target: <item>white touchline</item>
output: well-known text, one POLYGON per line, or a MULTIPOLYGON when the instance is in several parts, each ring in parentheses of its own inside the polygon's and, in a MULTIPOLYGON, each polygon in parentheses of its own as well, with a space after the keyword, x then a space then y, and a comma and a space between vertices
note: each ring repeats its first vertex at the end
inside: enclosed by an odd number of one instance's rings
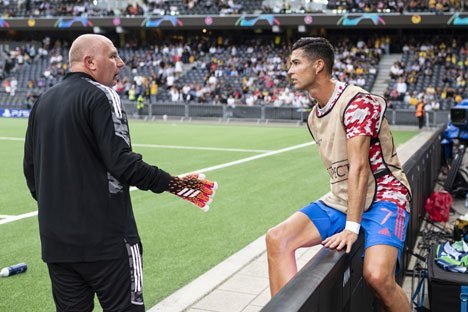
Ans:
MULTIPOLYGON (((218 151, 235 152, 260 153, 271 152, 271 150, 250 149, 230 148, 203 147, 197 146, 180 146, 168 145, 148 144, 140 144, 136 143, 131 146, 138 147, 156 148, 175 149, 198 150, 218 151)), ((24 141, 24 138, 12 137, 0 137, 0 140, 19 141, 24 141)))
MULTIPOLYGON (((315 144, 315 142, 309 142, 307 143, 301 144, 289 147, 274 151, 271 151, 266 153, 245 158, 239 160, 226 163, 222 164, 193 171, 181 174, 181 175, 185 175, 192 172, 196 172, 203 173, 216 170, 221 169, 232 166, 247 162, 261 158, 267 157, 289 151, 301 148, 315 144)), ((130 191, 136 190, 138 188, 134 187, 130 187, 130 191)))
MULTIPOLYGON (((297 149, 309 146, 315 144, 315 142, 309 142, 305 143, 269 152, 245 158, 230 162, 214 166, 192 171, 190 172, 196 172, 203 173, 217 170, 251 161, 258 159, 275 155, 297 149)), ((22 219, 38 215, 36 210, 32 212, 26 213, 21 215, 9 217, 4 219, 0 220, 0 224, 3 224, 16 221, 22 219)), ((139 188, 131 187, 130 190, 131 191, 137 190, 139 188)), ((184 175, 188 173, 184 173, 180 175, 184 175)), ((1 136, 0 140, 3 139, 1 136)))
POLYGON ((0 224, 3 224, 13 222, 22 219, 31 217, 36 216, 38 212, 36 211, 32 211, 34 212, 31 212, 15 216, 11 216, 11 217, 0 220, 0 224))
POLYGON ((24 138, 10 137, 0 137, 0 140, 4 140, 17 141, 24 141, 24 138))
POLYGON ((145 144, 132 144, 132 146, 139 147, 159 148, 176 149, 180 149, 199 150, 218 151, 239 152, 245 152, 262 153, 269 152, 272 150, 265 150, 249 149, 227 148, 204 147, 184 146, 163 145, 145 144))

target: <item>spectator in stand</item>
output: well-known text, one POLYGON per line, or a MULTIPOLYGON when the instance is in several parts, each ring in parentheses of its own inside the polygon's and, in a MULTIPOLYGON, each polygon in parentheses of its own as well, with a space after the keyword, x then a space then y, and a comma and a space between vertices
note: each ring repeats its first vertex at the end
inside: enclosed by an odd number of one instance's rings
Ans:
POLYGON ((455 103, 456 104, 460 103, 466 96, 466 94, 463 90, 462 88, 458 88, 455 93, 454 99, 455 103))
POLYGON ((248 106, 253 106, 255 103, 256 99, 254 95, 255 94, 249 93, 245 96, 245 104, 248 106))
POLYGON ((143 15, 143 9, 138 5, 139 4, 135 2, 133 3, 128 5, 126 9, 126 14, 132 16, 143 15))
POLYGON ((391 66, 390 71, 390 77, 393 79, 399 78, 404 72, 401 66, 400 62, 396 62, 391 66))
POLYGON ((30 91, 27 93, 26 102, 26 109, 31 109, 36 101, 38 97, 38 95, 34 92, 30 91))
POLYGON ((121 97, 124 93, 124 84, 120 79, 114 87, 114 89, 121 97))
POLYGON ((158 91, 158 85, 155 79, 152 79, 152 80, 150 84, 150 103, 156 102, 156 98, 158 91))
POLYGON ((10 81, 10 96, 15 96, 17 88, 18 88, 18 80, 13 76, 10 81))
POLYGON ((397 102, 401 100, 401 97, 399 92, 395 89, 391 89, 390 93, 389 94, 389 98, 392 102, 393 101, 397 102))
POLYGON ((132 101, 136 101, 137 95, 136 87, 135 84, 131 84, 131 86, 129 90, 128 91, 128 100, 132 101))
POLYGON ((181 97, 182 95, 182 100, 187 103, 191 101, 192 96, 191 95, 191 86, 189 84, 185 84, 182 88, 182 92, 181 97))
POLYGON ((2 87, 5 93, 10 94, 11 90, 11 86, 10 81, 9 79, 4 79, 2 82, 2 87))
POLYGON ((193 9, 193 8, 198 2, 198 0, 182 0, 182 2, 186 7, 188 10, 193 9))
POLYGON ((398 92, 399 96, 399 100, 402 100, 404 96, 407 91, 407 85, 403 78, 400 77, 396 85, 396 91, 398 92))
POLYGON ((179 102, 180 100, 180 92, 176 85, 172 86, 169 92, 169 93, 171 97, 171 101, 174 102, 179 102))
POLYGON ((180 60, 177 56, 178 60, 175 62, 175 66, 174 71, 175 77, 179 78, 182 74, 183 70, 183 67, 181 59, 180 60))
POLYGON ((414 90, 409 100, 409 105, 416 107, 416 105, 417 105, 419 101, 418 98, 416 90, 415 92, 414 90))
POLYGON ((460 72, 456 79, 456 85, 457 87, 462 88, 466 86, 466 77, 467 73, 465 72, 464 74, 461 70, 460 72))
POLYGON ((426 89, 425 93, 426 95, 426 99, 430 102, 436 99, 436 92, 434 87, 431 83, 426 89))

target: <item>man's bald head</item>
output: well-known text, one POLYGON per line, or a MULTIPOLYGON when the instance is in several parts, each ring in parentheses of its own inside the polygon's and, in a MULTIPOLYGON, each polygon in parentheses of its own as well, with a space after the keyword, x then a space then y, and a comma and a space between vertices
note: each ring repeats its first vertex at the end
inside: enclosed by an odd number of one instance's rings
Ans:
POLYGON ((109 39, 101 35, 93 34, 86 34, 80 36, 74 40, 71 46, 69 53, 69 62, 72 69, 73 70, 74 65, 81 64, 86 56, 94 57, 103 46, 105 44, 111 42, 109 39))
POLYGON ((69 54, 70 72, 80 72, 88 74, 98 82, 107 86, 112 86, 117 83, 119 71, 124 65, 124 64, 111 40, 101 35, 91 34, 86 34, 78 37, 72 44, 69 54))

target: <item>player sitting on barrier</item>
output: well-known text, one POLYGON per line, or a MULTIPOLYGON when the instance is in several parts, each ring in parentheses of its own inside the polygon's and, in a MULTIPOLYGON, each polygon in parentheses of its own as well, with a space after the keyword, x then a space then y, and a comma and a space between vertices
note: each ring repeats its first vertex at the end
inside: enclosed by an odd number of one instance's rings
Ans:
POLYGON ((295 252, 298 248, 322 244, 326 247, 339 250, 345 249, 348 254, 357 238, 362 225, 365 234, 364 278, 377 297, 381 300, 387 311, 410 312, 410 303, 403 289, 396 283, 395 274, 404 244, 409 215, 410 186, 398 159, 388 123, 384 116, 386 103, 384 99, 355 86, 336 81, 332 78, 334 58, 333 46, 324 38, 302 38, 293 45, 288 74, 297 90, 304 90, 319 103, 311 111, 308 121, 309 128, 330 178, 331 193, 323 198, 306 206, 283 222, 269 230, 266 237, 271 295, 275 295, 297 272, 295 252))

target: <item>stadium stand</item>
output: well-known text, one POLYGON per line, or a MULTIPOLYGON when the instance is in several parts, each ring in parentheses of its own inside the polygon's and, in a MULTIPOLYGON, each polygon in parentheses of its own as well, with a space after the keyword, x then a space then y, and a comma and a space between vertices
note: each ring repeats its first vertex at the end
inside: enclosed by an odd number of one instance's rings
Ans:
POLYGON ((425 40, 416 44, 412 43, 405 44, 403 47, 402 59, 394 64, 391 69, 391 81, 385 93, 386 98, 390 100, 392 104, 395 108, 408 108, 413 107, 422 99, 430 110, 448 110, 468 96, 466 87, 468 59, 468 47, 465 42, 459 42, 455 39, 450 41, 438 39, 434 39, 430 41, 425 40))
POLYGON ((375 12, 387 13, 394 12, 446 12, 459 11, 463 9, 463 1, 459 0, 413 0, 409 1, 395 0, 386 1, 378 0, 353 0, 349 1, 337 0, 328 0, 327 9, 342 12, 364 13, 375 12))
MULTIPOLYGON (((249 31, 211 30, 203 35, 192 29, 171 30, 163 35, 159 24, 151 25, 145 24, 148 20, 167 23, 165 27, 181 21, 169 19, 174 16, 207 15, 230 18, 231 14, 270 13, 282 15, 316 13, 331 17, 345 13, 336 23, 361 23, 382 23, 377 15, 363 16, 363 20, 348 18, 346 13, 393 12, 441 12, 465 12, 464 3, 456 0, 377 1, 373 0, 350 1, 258 0, 239 1, 233 0, 200 0, 90 1, 86 0, 72 1, 7 0, 0 2, 3 17, 7 18, 0 30, 7 35, 0 43, 0 106, 4 108, 30 108, 40 93, 61 79, 67 71, 68 46, 73 34, 56 30, 39 32, 32 42, 30 32, 3 32, 7 27, 8 17, 15 16, 36 22, 33 18, 42 17, 54 20, 58 16, 103 17, 110 16, 142 21, 124 30, 116 28, 103 30, 112 37, 127 65, 122 71, 116 90, 129 103, 136 102, 140 94, 147 104, 215 104, 256 106, 309 108, 313 104, 305 94, 294 91, 287 78, 289 44, 304 33, 289 28, 287 32, 273 30, 280 23, 271 15, 259 15, 249 31), (152 36, 149 40, 142 38, 152 36)), ((344 33, 322 29, 310 30, 313 35, 327 34, 336 48, 335 76, 338 80, 350 82, 371 91, 380 72, 379 64, 382 56, 391 53, 403 53, 402 59, 392 67, 390 79, 380 76, 379 85, 383 92, 387 86, 381 84, 390 82, 385 94, 393 109, 410 109, 423 92, 432 110, 447 110, 467 95, 466 87, 467 45, 466 34, 445 33, 438 42, 431 41, 427 43, 416 36, 405 40, 411 44, 404 45, 400 42, 404 36, 391 29, 372 32, 361 31, 355 33, 351 28, 344 33)), ((73 26, 81 32, 100 32, 100 28, 80 18, 79 24, 73 26)), ((447 23, 463 23, 464 17, 456 13, 447 23)), ((51 22, 52 27, 71 27, 75 19, 70 18, 67 25, 59 26, 59 20, 51 22)), ((246 15, 238 15, 232 22, 237 28, 242 20, 246 15)), ((302 20, 311 23, 317 17, 306 17, 302 20)))
POLYGON ((15 1, 12 0, 8 1, 2 1, 0 4, 0 8, 3 17, 26 17, 33 16, 31 17, 62 16, 80 16, 84 15, 89 16, 105 16, 113 13, 101 7, 94 5, 93 1, 83 0, 72 1, 68 0, 50 1, 22 0, 17 0, 15 1))
POLYGON ((39 0, 5 0, 0 3, 0 9, 3 17, 33 17, 68 16, 109 16, 113 15, 126 16, 177 15, 204 15, 208 14, 219 15, 268 13, 281 14, 300 13, 342 13, 346 12, 363 13, 378 12, 382 13, 399 12, 432 12, 441 13, 446 12, 465 11, 464 4, 462 0, 414 0, 410 1, 394 0, 387 1, 379 0, 332 0, 328 1, 286 0, 198 0, 132 0, 124 1, 110 0, 106 1, 72 0, 43 1, 39 0))
POLYGON ((236 14, 261 12, 261 1, 255 0, 240 1, 226 0, 155 0, 133 1, 121 1, 111 0, 107 1, 71 0, 46 1, 28 0, 10 0, 0 2, 0 8, 3 17, 21 17, 80 16, 107 16, 111 15, 132 16, 165 15, 190 15, 213 14, 217 15, 224 14, 236 14))
MULTIPOLYGON (((288 45, 275 44, 271 37, 253 37, 240 43, 231 36, 206 38, 201 36, 190 37, 172 36, 159 45, 142 47, 130 39, 119 51, 127 66, 122 70, 116 90, 125 99, 135 102, 141 93, 147 103, 201 103, 237 105, 255 105, 305 107, 312 105, 308 97, 293 90, 286 77, 288 45)), ((410 37, 402 47, 402 58, 390 68, 389 86, 384 94, 393 109, 411 109, 424 94, 430 110, 447 110, 467 96, 466 82, 467 52, 467 42, 464 36, 445 36, 429 42, 410 37)), ((30 108, 38 95, 63 77, 67 70, 68 40, 51 39, 47 36, 41 41, 5 41, 0 44, 0 106, 7 108, 30 108)), ((381 56, 390 52, 389 37, 384 34, 367 40, 345 37, 332 37, 336 48, 335 76, 338 80, 350 82, 371 91, 378 74, 381 56)))
MULTIPOLYGON (((234 44, 232 40, 226 40, 221 44, 209 44, 206 40, 198 39, 189 44, 182 42, 173 42, 154 47, 136 48, 130 43, 119 51, 127 65, 121 73, 121 80, 115 89, 123 98, 134 102, 141 93, 150 102, 176 102, 209 103, 235 105, 262 105, 308 107, 309 99, 302 94, 294 91, 287 78, 289 46, 277 46, 266 40, 256 39, 240 44, 234 44)), ((20 42, 4 44, 4 50, 0 59, 4 59, 5 69, 1 78, 2 88, 0 101, 4 107, 29 108, 35 98, 46 89, 61 79, 67 70, 68 44, 57 40, 52 46, 47 36, 42 42, 30 43, 20 42)), ((365 42, 361 40, 354 44, 348 39, 337 40, 335 75, 340 81, 351 82, 371 91, 378 69, 378 65, 383 49, 374 47, 375 41, 365 42)))

